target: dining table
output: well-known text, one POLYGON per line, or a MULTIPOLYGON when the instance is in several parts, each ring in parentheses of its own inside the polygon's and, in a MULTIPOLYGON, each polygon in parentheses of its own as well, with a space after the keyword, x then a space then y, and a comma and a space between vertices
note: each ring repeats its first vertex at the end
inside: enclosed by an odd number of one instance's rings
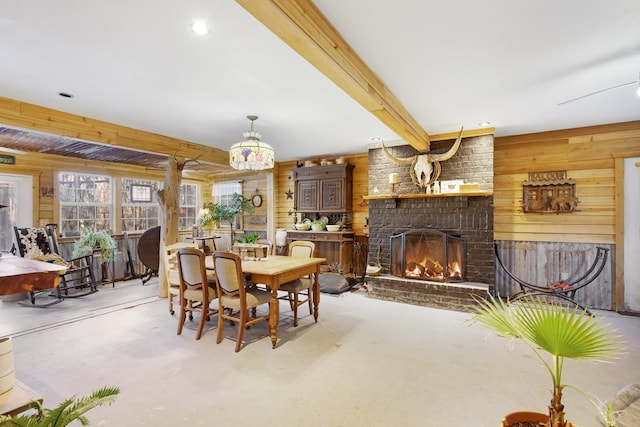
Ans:
MULTIPOLYGON (((279 309, 278 290, 280 285, 308 275, 312 281, 312 288, 313 316, 316 323, 319 315, 320 292, 319 277, 321 264, 326 262, 326 258, 314 257, 297 257, 273 255, 262 258, 246 258, 242 260, 242 271, 251 275, 251 281, 256 284, 265 284, 271 292, 271 299, 269 303, 269 333, 272 343, 272 348, 276 348, 277 340, 277 330, 279 322, 279 309)), ((213 268, 213 257, 207 257, 206 268, 213 268)))
POLYGON ((52 263, 31 259, 25 258, 3 253, 0 257, 0 295, 8 295, 26 292, 34 292, 54 288, 60 283, 60 275, 65 273, 68 267, 52 263))

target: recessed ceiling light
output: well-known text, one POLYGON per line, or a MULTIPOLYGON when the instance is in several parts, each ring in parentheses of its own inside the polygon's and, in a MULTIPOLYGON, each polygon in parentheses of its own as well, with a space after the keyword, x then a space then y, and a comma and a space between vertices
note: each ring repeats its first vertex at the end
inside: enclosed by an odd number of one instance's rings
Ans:
POLYGON ((481 127, 486 127, 490 125, 490 122, 486 121, 482 121, 484 122, 480 122, 479 125, 481 127))
POLYGON ((202 36, 206 36, 210 31, 210 29, 204 21, 194 21, 190 26, 192 32, 193 32, 198 35, 202 36))
POLYGON ((59 92, 58 95, 65 98, 74 98, 74 95, 69 93, 63 92, 59 92))

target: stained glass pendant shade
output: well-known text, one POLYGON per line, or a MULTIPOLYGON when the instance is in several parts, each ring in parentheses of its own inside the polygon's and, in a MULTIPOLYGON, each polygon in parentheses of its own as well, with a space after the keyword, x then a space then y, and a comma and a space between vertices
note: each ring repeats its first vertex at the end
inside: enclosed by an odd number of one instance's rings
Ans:
POLYGON ((249 132, 243 132, 245 140, 235 144, 230 148, 229 155, 230 166, 238 170, 257 170, 270 169, 274 167, 274 149, 268 144, 260 141, 261 134, 253 131, 253 122, 259 118, 253 115, 246 116, 251 122, 251 127, 249 132))

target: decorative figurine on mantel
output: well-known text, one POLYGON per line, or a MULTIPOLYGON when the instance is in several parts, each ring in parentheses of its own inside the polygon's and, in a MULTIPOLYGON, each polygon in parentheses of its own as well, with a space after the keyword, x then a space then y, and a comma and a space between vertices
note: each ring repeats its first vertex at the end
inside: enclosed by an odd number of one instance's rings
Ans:
POLYGON ((400 158, 393 156, 382 143, 382 147, 386 155, 395 163, 399 165, 411 165, 410 174, 412 180, 414 184, 422 188, 429 186, 439 179, 441 171, 440 161, 450 160, 456 154, 461 142, 463 131, 462 127, 459 134, 451 149, 444 153, 433 153, 429 152, 408 158, 400 158))

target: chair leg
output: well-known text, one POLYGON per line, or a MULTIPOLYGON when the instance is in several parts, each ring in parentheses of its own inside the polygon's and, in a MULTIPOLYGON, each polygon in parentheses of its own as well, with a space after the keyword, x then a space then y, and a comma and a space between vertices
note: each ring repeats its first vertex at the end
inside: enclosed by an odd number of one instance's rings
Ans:
POLYGON ((290 291, 288 294, 288 299, 290 306, 291 310, 294 310, 294 304, 293 300, 294 300, 292 291, 291 293, 290 291))
POLYGON ((181 299, 180 302, 180 318, 178 324, 178 326, 177 335, 181 335, 184 323, 186 319, 186 310, 187 312, 186 305, 186 301, 181 299))
POLYGON ((238 330, 237 341, 235 349, 235 352, 239 352, 239 351, 241 347, 243 335, 246 323, 247 322, 248 310, 241 310, 240 313, 240 324, 238 330))
POLYGON ((299 302, 298 304, 299 298, 299 293, 295 292, 293 294, 293 307, 294 323, 294 327, 298 327, 298 308, 299 302))
POLYGON ((222 340, 223 329, 224 323, 224 308, 220 303, 219 306, 218 324, 217 329, 217 336, 216 343, 219 344, 222 340))
POLYGON ((200 339, 204 328, 205 323, 209 316, 209 312, 208 305, 203 302, 201 316, 197 333, 196 337, 196 341, 200 339))
POLYGON ((310 315, 313 314, 312 301, 313 297, 312 299, 313 294, 312 289, 308 289, 308 294, 307 296, 309 309, 309 313, 310 315))
POLYGON ((173 300, 174 296, 170 291, 168 294, 168 297, 169 311, 171 315, 174 315, 173 300))

